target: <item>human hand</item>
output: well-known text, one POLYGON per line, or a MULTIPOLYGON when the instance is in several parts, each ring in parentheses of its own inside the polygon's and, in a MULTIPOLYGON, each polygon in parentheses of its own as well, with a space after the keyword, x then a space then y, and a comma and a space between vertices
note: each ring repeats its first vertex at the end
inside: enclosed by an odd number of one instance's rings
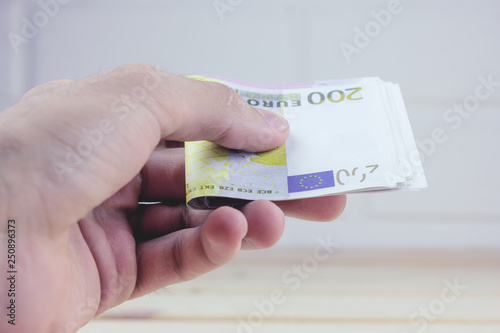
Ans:
MULTIPOLYGON (((183 148, 155 148, 160 141, 210 140, 229 148, 251 151, 263 151, 277 147, 285 141, 289 131, 286 121, 270 112, 254 109, 229 88, 215 83, 201 82, 165 73, 145 65, 127 65, 78 82, 56 81, 38 87, 27 93, 18 104, 0 113, 0 190, 1 252, 7 248, 7 220, 16 220, 16 326, 9 325, 4 315, 0 323, 0 332, 73 332, 104 311, 123 302, 175 283, 190 280, 229 262, 242 249, 260 249, 273 246, 283 234, 284 214, 311 220, 333 220, 343 211, 345 195, 274 203, 262 200, 249 203, 239 209, 223 207, 213 211, 194 211, 181 204, 185 197, 183 148), (139 201, 161 201, 158 205, 138 205, 139 201)), ((1 279, 1 308, 5 309, 10 304, 5 292, 9 287, 9 280, 1 279)), ((8 271, 5 260, 1 260, 1 272, 8 271)))

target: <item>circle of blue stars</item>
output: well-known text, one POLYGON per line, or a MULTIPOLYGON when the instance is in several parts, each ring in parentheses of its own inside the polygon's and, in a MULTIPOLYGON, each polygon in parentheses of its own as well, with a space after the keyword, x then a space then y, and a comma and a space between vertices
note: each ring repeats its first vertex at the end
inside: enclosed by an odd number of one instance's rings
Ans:
POLYGON ((322 184, 323 180, 321 176, 315 175, 311 175, 303 177, 299 180, 299 184, 302 188, 309 189, 313 189, 318 187, 322 184), (310 181, 313 180, 317 181, 317 183, 313 185, 310 185, 310 181), (309 183, 309 185, 304 185, 304 181, 305 182, 309 183))

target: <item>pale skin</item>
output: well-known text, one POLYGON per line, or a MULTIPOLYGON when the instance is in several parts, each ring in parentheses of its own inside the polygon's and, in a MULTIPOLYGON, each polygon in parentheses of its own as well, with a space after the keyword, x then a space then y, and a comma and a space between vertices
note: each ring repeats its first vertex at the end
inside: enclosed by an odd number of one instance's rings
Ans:
POLYGON ((16 228, 16 326, 9 324, 6 309, 11 299, 5 291, 10 288, 9 280, 0 278, 0 332, 74 332, 96 316, 116 305, 167 286, 195 278, 230 262, 240 250, 269 248, 278 241, 284 231, 285 215, 316 221, 331 221, 340 215, 346 203, 345 195, 284 202, 255 201, 238 208, 224 207, 211 211, 194 211, 181 204, 185 197, 183 148, 158 143, 197 140, 210 140, 226 147, 254 152, 272 149, 284 143, 289 133, 289 126, 284 119, 267 111, 254 109, 230 89, 217 83, 202 82, 162 72, 145 65, 128 65, 77 82, 59 81, 47 83, 28 92, 19 103, 0 113, 0 233, 1 249, 0 272, 7 272, 7 221, 15 218, 16 228), (103 136, 89 147, 85 134, 99 128, 103 136), (66 159, 70 150, 80 153, 80 161, 72 163, 66 159), (139 206, 138 201, 161 201, 159 205, 139 206))

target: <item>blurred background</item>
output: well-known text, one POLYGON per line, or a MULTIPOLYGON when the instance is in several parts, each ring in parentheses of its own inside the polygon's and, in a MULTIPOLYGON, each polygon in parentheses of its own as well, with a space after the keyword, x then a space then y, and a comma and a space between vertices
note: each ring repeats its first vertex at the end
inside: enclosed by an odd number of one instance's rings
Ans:
MULTIPOLYGON (((328 0, 183 0, 45 0, 39 1, 1 0, 0 8, 0 109, 15 103, 30 88, 48 81, 59 79, 79 80, 126 63, 146 63, 176 74, 214 74, 257 83, 281 84, 327 79, 375 76, 400 84, 415 137, 420 148, 429 188, 418 192, 371 193, 350 195, 344 214, 334 223, 314 223, 289 219, 284 236, 274 250, 286 263, 286 253, 311 252, 318 243, 318 237, 331 236, 345 255, 356 253, 385 253, 402 259, 406 253, 431 259, 435 253, 456 253, 459 259, 473 253, 488 261, 490 278, 500 282, 500 205, 496 187, 500 185, 500 158, 498 153, 500 114, 500 2, 492 0, 473 1, 377 0, 368 1, 328 0), (434 137, 436 131, 444 134, 434 137)), ((262 325, 251 330, 266 332, 268 326, 262 325)), ((489 306, 500 314, 500 304, 489 306)), ((500 325, 500 317, 496 317, 489 322, 500 325)), ((500 332, 499 326, 490 331, 500 332)))

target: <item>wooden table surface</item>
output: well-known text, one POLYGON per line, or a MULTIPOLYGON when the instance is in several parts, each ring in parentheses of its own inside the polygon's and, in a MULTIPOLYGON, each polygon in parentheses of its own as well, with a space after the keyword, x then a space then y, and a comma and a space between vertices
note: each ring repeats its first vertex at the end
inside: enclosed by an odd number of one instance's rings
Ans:
POLYGON ((231 264, 195 280, 173 286, 109 310, 82 329, 80 333, 179 332, 229 333, 272 332, 341 332, 402 333, 425 332, 493 332, 500 333, 500 252, 372 251, 352 251, 337 249, 329 253, 325 249, 292 251, 276 250, 242 252, 231 264))

